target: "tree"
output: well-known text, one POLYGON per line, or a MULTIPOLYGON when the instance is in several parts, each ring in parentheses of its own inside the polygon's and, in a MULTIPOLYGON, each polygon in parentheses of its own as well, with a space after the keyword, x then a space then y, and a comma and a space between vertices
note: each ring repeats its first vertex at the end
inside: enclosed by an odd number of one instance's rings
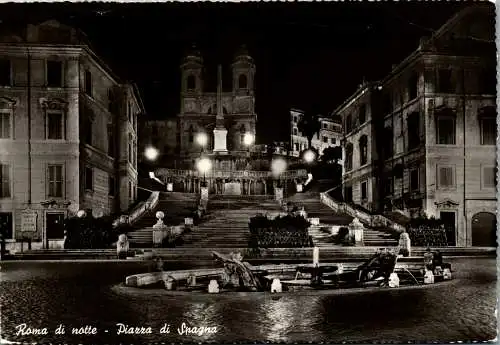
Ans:
POLYGON ((340 159, 341 161, 342 157, 342 148, 339 146, 336 146, 332 147, 328 147, 323 150, 323 153, 321 159, 323 162, 328 163, 332 162, 337 164, 340 159))
POLYGON ((305 113, 300 119, 297 125, 298 130, 307 138, 308 142, 308 148, 312 148, 312 139, 315 134, 319 133, 321 127, 321 123, 316 115, 312 115, 309 113, 305 113))

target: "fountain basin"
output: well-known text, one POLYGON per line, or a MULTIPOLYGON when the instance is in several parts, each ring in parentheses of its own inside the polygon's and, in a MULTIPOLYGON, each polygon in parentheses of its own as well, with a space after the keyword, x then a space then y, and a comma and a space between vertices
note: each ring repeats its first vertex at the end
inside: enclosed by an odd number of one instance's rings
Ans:
MULTIPOLYGON (((203 269, 193 269, 143 273, 127 276, 125 281, 125 285, 131 287, 144 288, 151 285, 163 282, 169 278, 173 279, 182 285, 186 285, 191 277, 195 276, 197 280, 219 279, 224 272, 224 268, 207 268, 203 269)), ((316 266, 312 264, 267 264, 255 266, 247 265, 252 272, 261 276, 267 282, 272 283, 272 280, 278 278, 285 285, 307 285, 301 281, 306 279, 299 279, 301 283, 294 284, 294 280, 297 280, 297 270, 302 271, 301 278, 309 278, 309 272, 316 266)), ((325 278, 328 283, 332 278, 338 275, 338 271, 334 271, 330 268, 337 267, 342 267, 343 274, 354 273, 359 266, 359 262, 343 262, 339 263, 321 263, 317 266, 325 270, 325 278)), ((403 274, 408 271, 415 272, 420 272, 423 267, 421 258, 401 258, 394 268, 394 273, 403 274)))

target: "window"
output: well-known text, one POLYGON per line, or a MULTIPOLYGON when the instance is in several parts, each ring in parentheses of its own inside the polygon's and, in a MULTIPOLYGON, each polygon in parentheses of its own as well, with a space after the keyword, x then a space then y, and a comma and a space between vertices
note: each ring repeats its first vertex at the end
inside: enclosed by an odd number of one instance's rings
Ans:
POLYGON ((293 118, 293 122, 296 123, 298 122, 297 118, 295 115, 293 118))
POLYGON ((47 86, 50 87, 62 87, 63 82, 62 78, 63 78, 62 70, 63 66, 61 61, 47 61, 47 86))
POLYGON ((114 93, 112 89, 109 89, 108 92, 108 112, 112 113, 114 112, 115 104, 115 100, 114 93))
POLYGON ((418 75, 417 73, 413 73, 409 79, 408 84, 408 90, 409 100, 412 100, 416 98, 418 94, 418 75))
POLYGON ((352 202, 353 198, 353 190, 352 186, 346 186, 344 190, 344 198, 346 202, 352 202))
POLYGON ((0 198, 10 198, 11 196, 11 181, 10 177, 11 173, 10 169, 10 165, 2 164, 0 164, 0 198))
POLYGON ((132 184, 129 180, 128 186, 129 184, 129 199, 132 199, 133 195, 132 194, 132 184))
POLYGON ((13 228, 12 213, 10 212, 1 212, 0 215, 0 231, 6 240, 7 239, 13 239, 13 228))
POLYGON ((385 195, 388 196, 389 196, 393 194, 393 181, 392 177, 390 177, 385 180, 385 187, 384 185, 385 195))
POLYGON ((115 157, 115 144, 114 127, 112 124, 108 124, 107 128, 108 140, 108 155, 112 157, 115 157))
POLYGON ((368 136, 364 135, 360 138, 359 144, 360 154, 360 164, 361 166, 366 164, 367 163, 368 155, 367 145, 368 145, 367 141, 367 137, 368 136))
POLYGON ((324 143, 328 143, 328 137, 324 136, 323 135, 323 139, 322 137, 324 143))
POLYGON ((85 76, 84 80, 85 84, 85 92, 88 96, 93 97, 93 87, 92 76, 91 72, 87 70, 86 72, 85 70, 85 76))
POLYGON ((481 145, 495 145, 496 143, 497 131, 497 123, 495 118, 493 117, 484 117, 480 119, 481 141, 481 145))
POLYGON ((194 90, 196 87, 196 81, 195 76, 191 75, 190 74, 187 78, 187 89, 190 90, 194 90))
POLYGON ((419 170, 417 169, 412 169, 410 172, 410 190, 413 191, 419 190, 419 170))
POLYGON ((85 170, 85 190, 92 191, 93 191, 93 169, 90 167, 86 167, 85 170))
POLYGON ((455 145, 455 118, 452 116, 441 116, 443 115, 437 117, 437 132, 438 144, 449 145, 455 145))
POLYGON ((352 170, 353 150, 353 148, 352 144, 348 144, 346 147, 346 159, 345 161, 346 171, 348 171, 352 170))
POLYGON ((407 120, 408 128, 408 146, 409 150, 411 150, 419 146, 420 144, 420 116, 418 112, 414 112, 409 115, 407 120))
POLYGON ((247 88, 247 76, 244 74, 240 74, 239 77, 238 84, 240 89, 244 89, 247 88))
POLYGON ((158 126, 154 125, 152 127, 152 135, 153 137, 157 137, 158 135, 158 126))
POLYGON ((384 150, 384 158, 387 159, 391 158, 393 155, 393 136, 394 136, 393 132, 393 128, 390 126, 384 128, 384 136, 382 141, 384 150))
POLYGON ((451 75, 452 77, 451 71, 452 73, 451 69, 439 69, 438 72, 438 83, 437 92, 442 93, 450 93, 454 92, 453 87, 452 89, 451 75))
POLYGON ((364 123, 366 120, 366 105, 364 104, 362 104, 359 109, 359 121, 360 125, 364 123))
POLYGON ((336 143, 336 138, 331 138, 331 143, 335 145, 336 143))
POLYGON ((132 134, 129 134, 128 141, 128 160, 131 164, 133 161, 132 162, 133 151, 133 139, 132 134))
POLYGON ((298 129, 297 128, 293 128, 293 133, 294 135, 298 135, 298 129))
POLYGON ((295 151, 299 151, 300 149, 299 144, 297 143, 295 143, 295 151))
POLYGON ((0 86, 9 86, 12 84, 11 75, 11 64, 10 60, 4 59, 0 59, 0 86))
POLYGON ((48 168, 47 185, 48 183, 48 197, 63 197, 63 165, 49 165, 48 168))
POLYGON ((93 124, 91 119, 89 115, 87 113, 84 118, 85 123, 84 128, 85 132, 84 133, 84 140, 86 144, 91 145, 92 145, 92 139, 93 135, 92 134, 92 130, 93 124))
POLYGON ((323 123, 323 128, 326 129, 327 129, 328 125, 325 123, 323 123))
POLYGON ((64 120, 62 112, 58 111, 57 112, 49 111, 46 113, 47 121, 46 125, 47 131, 47 139, 52 140, 59 140, 64 139, 64 120))
POLYGON ((497 183, 497 179, 496 168, 494 167, 483 167, 483 188, 495 188, 497 183))
POLYGON ((0 139, 7 139, 11 138, 11 114, 6 112, 0 112, 0 139))
POLYGON ((191 125, 188 131, 188 139, 189 143, 193 143, 194 139, 194 130, 192 126, 191 125))
POLYGON ((365 181, 361 183, 361 198, 362 200, 366 200, 368 198, 367 193, 367 181, 365 181))
POLYGON ((351 114, 350 114, 346 116, 345 124, 346 132, 347 133, 349 133, 352 129, 352 118, 351 114))
POLYGON ((111 196, 115 196, 115 191, 116 187, 115 182, 116 184, 115 179, 114 177, 110 175, 108 179, 108 195, 111 196))
POLYGON ((439 167, 438 170, 438 187, 441 188, 447 188, 454 187, 455 183, 455 180, 453 167, 439 167))

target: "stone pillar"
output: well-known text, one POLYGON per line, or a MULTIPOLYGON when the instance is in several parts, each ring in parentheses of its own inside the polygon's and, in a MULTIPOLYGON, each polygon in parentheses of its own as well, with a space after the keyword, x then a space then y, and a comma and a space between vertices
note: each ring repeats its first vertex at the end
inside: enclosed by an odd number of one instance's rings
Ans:
POLYGON ((157 223, 153 225, 153 245, 156 247, 160 247, 162 244, 164 239, 169 236, 169 228, 163 223, 163 219, 165 215, 162 211, 157 211, 156 214, 157 219, 157 223))
POLYGON ((283 188, 279 187, 275 187, 274 189, 275 195, 275 200, 279 202, 281 202, 283 199, 283 188))
POLYGON ((263 185, 264 183, 264 194, 267 195, 267 181, 264 180, 263 185))
POLYGON ((349 229, 349 237, 354 239, 355 244, 358 245, 363 246, 364 244, 364 227, 362 223, 356 218, 355 217, 348 227, 349 229))
POLYGON ((209 193, 208 188, 209 187, 201 187, 201 201, 203 202, 207 202, 208 200, 209 193))

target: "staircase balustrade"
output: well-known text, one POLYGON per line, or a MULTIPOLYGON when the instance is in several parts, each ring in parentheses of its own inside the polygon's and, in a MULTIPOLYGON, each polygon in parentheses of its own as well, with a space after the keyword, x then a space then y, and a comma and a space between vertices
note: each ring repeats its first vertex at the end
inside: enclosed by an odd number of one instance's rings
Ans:
MULTIPOLYGON (((144 215, 144 214, 153 209, 155 209, 159 202, 159 198, 160 192, 154 190, 151 194, 146 201, 141 202, 133 208, 126 219, 127 219, 127 223, 131 225, 144 215)), ((115 226, 121 222, 122 216, 113 223, 115 226)))
POLYGON ((339 187, 335 187, 325 192, 320 193, 320 201, 324 204, 329 207, 336 212, 339 212, 347 214, 353 217, 357 218, 363 223, 371 227, 386 227, 396 231, 401 232, 405 231, 405 227, 381 215, 372 215, 355 208, 347 203, 343 202, 339 202, 335 201, 332 197, 330 197, 329 193, 339 187))

